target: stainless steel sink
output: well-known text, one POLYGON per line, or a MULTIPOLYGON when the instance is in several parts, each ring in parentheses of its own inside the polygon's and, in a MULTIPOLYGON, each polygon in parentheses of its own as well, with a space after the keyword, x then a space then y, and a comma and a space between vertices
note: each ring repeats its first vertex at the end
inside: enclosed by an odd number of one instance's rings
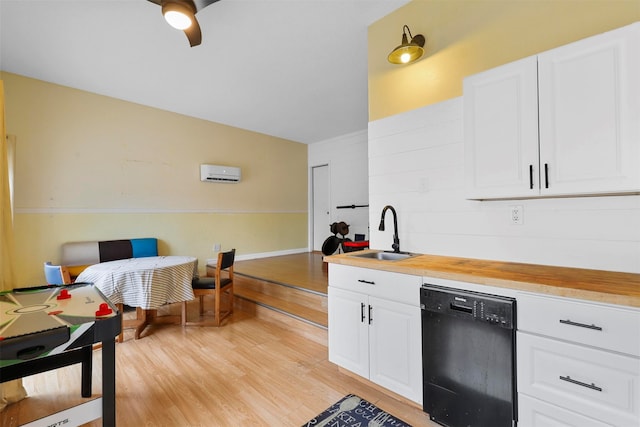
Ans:
POLYGON ((393 261, 405 259, 416 255, 410 253, 402 252, 384 252, 369 252, 357 254, 353 254, 352 256, 356 257, 376 259, 378 260, 393 261))

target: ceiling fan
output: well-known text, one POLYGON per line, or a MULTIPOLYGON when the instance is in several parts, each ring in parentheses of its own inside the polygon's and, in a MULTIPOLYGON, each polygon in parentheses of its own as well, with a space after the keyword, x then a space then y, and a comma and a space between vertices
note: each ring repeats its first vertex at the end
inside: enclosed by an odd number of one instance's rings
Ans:
POLYGON ((162 13, 168 23, 175 28, 184 31, 189 41, 191 47, 197 46, 201 43, 202 37, 200 26, 195 16, 198 12, 218 0, 147 0, 153 3, 160 5, 162 8, 162 13))

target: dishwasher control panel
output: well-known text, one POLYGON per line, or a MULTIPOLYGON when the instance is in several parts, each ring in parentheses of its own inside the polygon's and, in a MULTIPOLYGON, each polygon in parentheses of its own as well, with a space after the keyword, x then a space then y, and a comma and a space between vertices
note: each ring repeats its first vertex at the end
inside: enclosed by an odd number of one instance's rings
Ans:
POLYGON ((454 290, 434 285, 425 284, 421 289, 421 309, 429 311, 442 313, 451 316, 484 322, 509 329, 515 328, 515 299, 506 297, 479 293, 463 290, 454 290))

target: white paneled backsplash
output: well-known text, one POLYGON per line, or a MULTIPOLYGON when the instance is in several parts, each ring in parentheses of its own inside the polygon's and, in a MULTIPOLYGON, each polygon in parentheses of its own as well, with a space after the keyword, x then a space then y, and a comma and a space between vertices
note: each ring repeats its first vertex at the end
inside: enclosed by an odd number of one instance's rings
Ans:
POLYGON ((371 247, 377 249, 391 249, 393 231, 391 212, 387 213, 386 232, 377 231, 382 209, 387 204, 393 205, 398 213, 401 250, 432 254, 640 273, 640 196, 620 196, 494 201, 465 200, 462 101, 461 97, 369 123, 369 219, 371 226, 371 247), (511 224, 510 209, 513 205, 523 206, 523 225, 511 224))

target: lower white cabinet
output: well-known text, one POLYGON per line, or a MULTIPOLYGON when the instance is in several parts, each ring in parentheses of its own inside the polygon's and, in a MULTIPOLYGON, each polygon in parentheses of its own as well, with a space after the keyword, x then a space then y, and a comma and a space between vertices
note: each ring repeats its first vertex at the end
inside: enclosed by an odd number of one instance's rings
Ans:
MULTIPOLYGON (((329 332, 329 360, 334 363, 410 400, 422 405, 421 311, 419 305, 419 290, 421 283, 421 277, 351 267, 337 266, 330 264, 329 269, 328 308, 329 332), (402 301, 395 301, 386 297, 397 286, 415 287, 415 301, 412 305, 402 301), (342 280, 351 277, 359 272, 363 273, 363 279, 356 279, 356 283, 365 286, 358 291, 343 289, 352 282, 342 280)), ((395 295, 403 295, 402 291, 395 295)))
POLYGON ((543 427, 611 427, 613 424, 604 423, 582 415, 548 403, 544 401, 530 397, 524 394, 520 394, 518 401, 518 416, 519 414, 518 426, 543 427))
POLYGON ((365 378, 369 378, 369 329, 367 312, 369 304, 368 297, 362 294, 329 287, 328 292, 328 340, 329 360, 334 363, 365 378))
POLYGON ((640 311, 564 298, 523 294, 518 296, 517 371, 519 411, 519 427, 558 426, 605 426, 640 427, 640 350, 637 345, 640 311))

